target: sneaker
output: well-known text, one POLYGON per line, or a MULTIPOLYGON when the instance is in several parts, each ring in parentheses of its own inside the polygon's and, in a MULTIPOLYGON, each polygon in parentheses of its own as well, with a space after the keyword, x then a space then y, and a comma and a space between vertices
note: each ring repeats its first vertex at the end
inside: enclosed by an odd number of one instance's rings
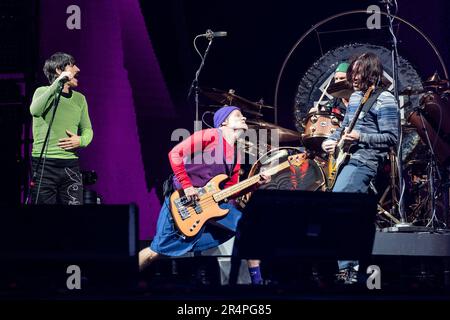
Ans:
POLYGON ((358 267, 360 266, 350 266, 350 267, 339 270, 338 274, 336 275, 336 279, 338 283, 348 284, 352 284, 357 283, 358 279, 358 267))

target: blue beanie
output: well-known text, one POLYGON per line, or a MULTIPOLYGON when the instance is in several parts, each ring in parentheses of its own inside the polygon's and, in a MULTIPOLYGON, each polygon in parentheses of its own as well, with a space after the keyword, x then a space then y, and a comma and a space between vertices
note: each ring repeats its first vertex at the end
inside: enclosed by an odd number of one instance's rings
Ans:
POLYGON ((240 110, 241 109, 235 106, 225 106, 221 108, 214 113, 214 126, 215 128, 219 128, 222 124, 228 117, 232 111, 236 110, 240 110))

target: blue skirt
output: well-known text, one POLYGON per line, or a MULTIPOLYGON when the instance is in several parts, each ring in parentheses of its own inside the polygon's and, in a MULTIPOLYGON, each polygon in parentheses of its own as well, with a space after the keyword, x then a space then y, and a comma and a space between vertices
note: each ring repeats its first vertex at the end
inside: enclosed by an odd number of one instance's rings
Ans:
POLYGON ((216 247, 230 239, 234 235, 240 218, 242 214, 235 206, 230 203, 224 203, 220 204, 221 208, 230 210, 227 215, 216 222, 224 226, 223 228, 206 223, 197 235, 193 237, 183 237, 176 227, 170 212, 170 198, 166 197, 160 212, 157 224, 156 234, 150 246, 152 250, 160 254, 170 256, 180 256, 190 251, 197 252, 216 247))

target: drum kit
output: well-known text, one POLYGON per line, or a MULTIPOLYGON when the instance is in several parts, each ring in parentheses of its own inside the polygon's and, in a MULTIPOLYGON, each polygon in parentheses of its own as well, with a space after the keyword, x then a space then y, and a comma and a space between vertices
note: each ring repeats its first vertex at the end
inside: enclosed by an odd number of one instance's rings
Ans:
MULTIPOLYGON (((321 143, 339 127, 344 116, 337 111, 321 109, 310 112, 304 122, 304 130, 302 134, 296 131, 282 127, 276 124, 263 120, 263 112, 274 109, 274 107, 265 104, 261 101, 253 102, 236 94, 235 89, 226 91, 214 88, 202 88, 199 93, 220 105, 211 106, 217 108, 227 105, 234 105, 240 107, 243 113, 247 118, 248 129, 253 129, 259 133, 264 132, 266 139, 250 140, 241 140, 244 152, 253 157, 253 161, 243 163, 251 166, 243 170, 243 175, 252 176, 284 160, 289 156, 296 153, 307 153, 306 161, 301 167, 281 172, 271 178, 271 182, 261 187, 268 189, 282 189, 316 191, 323 191, 327 190, 326 172, 327 168, 326 156, 321 149, 321 143)), ((336 89, 330 86, 331 90, 335 90, 337 97, 349 97, 352 92, 342 86, 336 89)))
MULTIPOLYGON (((237 95, 234 90, 225 91, 212 88, 202 88, 199 93, 219 104, 239 106, 246 117, 249 128, 259 131, 265 129, 277 138, 263 141, 243 141, 243 151, 256 159, 247 169, 243 170, 243 175, 252 176, 280 162, 295 153, 306 153, 306 160, 302 166, 281 172, 271 178, 271 182, 261 187, 267 189, 280 189, 316 191, 328 191, 327 180, 328 171, 327 156, 321 149, 322 142, 335 132, 340 126, 344 115, 336 108, 330 107, 330 103, 313 107, 303 120, 303 134, 263 120, 263 112, 275 109, 262 101, 254 102, 237 95)), ((450 88, 448 80, 442 80, 435 75, 423 83, 423 89, 406 88, 399 95, 407 96, 420 95, 420 104, 406 117, 407 123, 402 126, 405 137, 401 148, 407 153, 402 158, 404 175, 406 182, 407 206, 406 204, 407 216, 413 223, 428 220, 429 209, 423 201, 430 198, 428 184, 432 178, 427 168, 430 162, 429 155, 431 149, 438 168, 444 168, 450 164, 450 88)), ((379 176, 390 177, 385 182, 378 185, 380 226, 389 226, 399 221, 395 218, 399 194, 397 183, 396 160, 395 151, 391 153, 385 164, 387 174, 379 176)), ((329 86, 325 91, 339 101, 343 98, 349 98, 352 92, 347 83, 337 83, 329 86)), ((241 206, 245 206, 251 195, 247 194, 240 199, 241 206)))

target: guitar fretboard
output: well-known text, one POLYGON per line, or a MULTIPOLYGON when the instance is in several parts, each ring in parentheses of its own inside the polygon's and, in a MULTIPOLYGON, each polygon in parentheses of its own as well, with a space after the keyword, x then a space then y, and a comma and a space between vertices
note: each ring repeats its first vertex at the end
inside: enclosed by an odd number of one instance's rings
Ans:
MULTIPOLYGON (((362 110, 364 105, 365 104, 372 93, 374 89, 374 86, 370 86, 363 97, 358 108, 357 109, 348 127, 347 132, 348 133, 350 133, 354 128, 362 110)), ((343 139, 340 139, 338 143, 338 148, 342 148, 344 144, 344 143, 343 139)))
MULTIPOLYGON (((255 184, 260 180, 261 174, 256 175, 238 183, 213 195, 214 201, 218 202, 228 198, 237 193, 255 184)), ((282 170, 287 169, 290 165, 289 161, 285 161, 285 162, 264 171, 264 175, 270 176, 275 174, 282 170)))

